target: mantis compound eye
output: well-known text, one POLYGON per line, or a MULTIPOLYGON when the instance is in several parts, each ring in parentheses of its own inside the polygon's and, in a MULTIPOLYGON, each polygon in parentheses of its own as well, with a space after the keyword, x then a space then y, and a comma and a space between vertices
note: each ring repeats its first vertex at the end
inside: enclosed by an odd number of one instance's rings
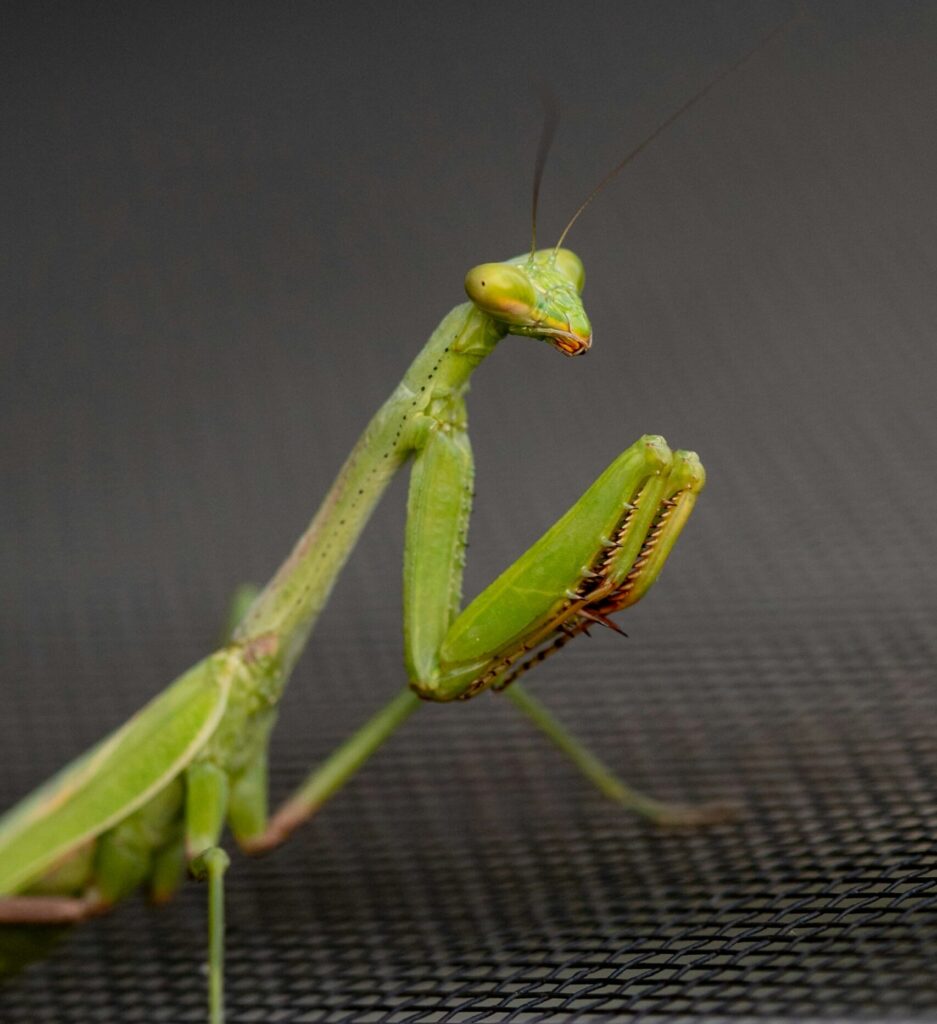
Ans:
POLYGON ((490 316, 511 325, 524 325, 529 323, 531 311, 536 302, 536 293, 528 275, 518 267, 502 263, 484 263, 473 268, 466 274, 465 289, 468 296, 477 307, 490 316))
POLYGON ((563 275, 574 287, 577 293, 582 294, 585 281, 585 273, 582 261, 574 252, 565 248, 559 248, 552 259, 557 271, 563 275))

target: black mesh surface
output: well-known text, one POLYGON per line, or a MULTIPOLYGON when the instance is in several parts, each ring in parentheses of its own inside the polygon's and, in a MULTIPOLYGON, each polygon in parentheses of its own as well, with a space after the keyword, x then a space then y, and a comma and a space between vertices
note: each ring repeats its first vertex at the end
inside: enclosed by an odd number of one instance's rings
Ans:
MULTIPOLYGON (((710 484, 660 584, 623 622, 631 637, 584 637, 530 678, 529 686, 634 785, 667 799, 735 799, 740 821, 692 833, 657 832, 603 801, 502 698, 421 710, 314 822, 266 860, 235 857, 228 884, 230 1021, 517 1022, 668 1017, 937 1018, 937 647, 935 351, 937 240, 937 6, 890 2, 808 4, 808 17, 657 142, 588 213, 569 240, 586 261, 595 349, 573 363, 532 342, 510 338, 478 373, 469 405, 478 471, 466 590, 473 595, 555 519, 620 449, 648 430, 702 453, 710 484)), ((543 237, 551 240, 595 179, 692 91, 792 10, 786 3, 476 5, 457 16, 429 4, 107 8, 5 13, 2 107, 4 123, 0 559, 0 805, 10 803, 117 724, 211 646, 234 585, 264 578, 287 552, 367 418, 460 291, 467 266, 524 250, 538 78, 549 78, 567 112, 544 185, 543 237)), ((3 1024, 203 1021, 204 892, 193 883, 159 912, 136 899, 70 935, 52 956, 0 989, 3 1024)), ((399 579, 405 486, 396 484, 349 564, 290 689, 274 743, 273 787, 279 797, 402 684, 399 579)))

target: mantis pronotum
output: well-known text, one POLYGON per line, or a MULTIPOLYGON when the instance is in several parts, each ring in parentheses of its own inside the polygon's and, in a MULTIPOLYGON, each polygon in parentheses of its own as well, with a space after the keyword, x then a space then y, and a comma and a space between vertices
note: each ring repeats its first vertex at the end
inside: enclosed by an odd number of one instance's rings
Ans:
MULTIPOLYGON (((171 897, 186 869, 209 880, 210 1013, 213 1024, 223 1021, 223 877, 229 860, 219 844, 226 823, 240 846, 251 853, 271 849, 320 808, 422 702, 468 699, 487 689, 502 690, 608 797, 658 823, 699 823, 724 814, 722 807, 675 808, 633 791, 579 744, 520 684, 517 678, 595 623, 618 629, 610 617, 641 599, 658 577, 704 485, 705 474, 695 452, 670 450, 662 437, 644 436, 615 459, 565 515, 464 610, 460 610, 463 557, 472 496, 473 469, 464 396, 473 371, 510 334, 544 341, 569 357, 589 349, 593 333, 581 299, 584 276, 582 261, 562 244, 572 223, 601 188, 654 138, 764 44, 767 38, 695 94, 626 156, 579 208, 555 246, 531 251, 507 261, 481 264, 468 272, 464 285, 469 300, 448 313, 366 428, 305 533, 265 589, 240 594, 227 642, 184 674, 116 732, 83 755, 0 819, 0 923, 8 926, 72 924, 97 915, 144 885, 156 902, 171 897), (325 760, 271 818, 267 813, 267 750, 279 698, 351 549, 394 474, 411 462, 404 570, 404 643, 408 685, 325 760)), ((548 131, 536 164, 533 225, 539 182, 549 138, 548 131)), ((0 971, 17 957, 0 949, 0 971)))

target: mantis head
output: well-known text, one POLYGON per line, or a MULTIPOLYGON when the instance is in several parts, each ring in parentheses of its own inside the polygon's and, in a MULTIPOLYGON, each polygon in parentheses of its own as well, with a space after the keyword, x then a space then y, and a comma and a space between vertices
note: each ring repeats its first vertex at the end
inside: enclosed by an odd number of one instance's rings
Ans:
POLYGON ((561 233, 554 248, 538 250, 536 246, 538 201, 542 176, 558 121, 557 107, 551 95, 543 93, 544 119, 534 170, 531 213, 532 239, 530 254, 501 263, 486 263, 475 267, 466 274, 465 290, 475 306, 512 334, 532 337, 547 341, 568 356, 581 354, 591 347, 592 331, 580 298, 584 281, 583 263, 573 252, 562 247, 567 235, 585 209, 624 168, 671 125, 690 110, 721 82, 737 71, 786 28, 802 17, 801 11, 775 27, 737 60, 713 76, 639 142, 599 182, 580 205, 561 233))
POLYGON ((591 347, 592 329, 581 300, 584 277, 583 263, 573 252, 564 248, 542 250, 501 263, 485 263, 470 269, 465 279, 466 293, 476 307, 496 321, 504 325, 509 333, 547 341, 567 356, 579 355, 591 347))

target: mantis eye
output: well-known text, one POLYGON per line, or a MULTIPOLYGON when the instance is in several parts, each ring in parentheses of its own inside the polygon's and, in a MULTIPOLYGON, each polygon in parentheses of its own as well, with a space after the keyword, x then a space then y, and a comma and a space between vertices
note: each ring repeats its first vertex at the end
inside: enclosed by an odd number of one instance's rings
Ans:
POLYGON ((496 319, 512 324, 525 323, 536 302, 535 291, 526 273, 518 267, 502 263, 486 263, 473 268, 466 274, 465 289, 468 296, 479 309, 496 319))
POLYGON ((565 248, 561 248, 556 251, 555 258, 555 267, 566 279, 570 281, 581 296, 585 280, 585 273, 582 261, 574 252, 565 248))

